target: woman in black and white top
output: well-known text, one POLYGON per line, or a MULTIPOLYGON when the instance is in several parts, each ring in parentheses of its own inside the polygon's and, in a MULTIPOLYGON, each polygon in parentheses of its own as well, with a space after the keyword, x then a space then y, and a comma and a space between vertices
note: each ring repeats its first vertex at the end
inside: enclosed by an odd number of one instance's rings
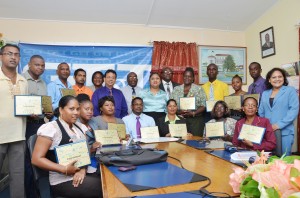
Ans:
POLYGON ((59 111, 60 115, 57 120, 45 124, 40 127, 37 133, 38 137, 35 146, 32 157, 32 164, 42 169, 49 171, 49 178, 51 187, 55 196, 70 197, 102 197, 101 182, 99 175, 86 175, 86 168, 78 168, 74 166, 75 162, 71 163, 66 166, 56 163, 54 153, 54 147, 57 146, 79 141, 86 140, 85 133, 88 129, 83 124, 76 122, 79 114, 79 104, 76 98, 72 96, 64 96, 59 102, 59 111))

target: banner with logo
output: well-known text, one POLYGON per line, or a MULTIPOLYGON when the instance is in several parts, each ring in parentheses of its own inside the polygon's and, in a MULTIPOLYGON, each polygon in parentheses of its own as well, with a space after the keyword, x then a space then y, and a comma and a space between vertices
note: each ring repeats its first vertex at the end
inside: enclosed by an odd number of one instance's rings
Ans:
POLYGON ((18 43, 21 50, 21 58, 19 68, 19 73, 22 73, 28 69, 28 63, 32 55, 40 55, 45 59, 46 69, 42 77, 47 84, 52 81, 58 78, 56 74, 56 70, 59 63, 66 62, 70 65, 71 74, 68 80, 71 84, 74 84, 73 74, 76 69, 81 68, 87 71, 86 86, 92 85, 91 76, 96 71, 100 71, 104 74, 107 69, 114 69, 117 73, 117 79, 115 87, 118 88, 123 87, 127 85, 127 74, 132 71, 136 73, 138 77, 138 86, 142 88, 149 87, 148 81, 151 69, 152 53, 152 47, 142 46, 84 46, 56 45, 38 44, 18 43))

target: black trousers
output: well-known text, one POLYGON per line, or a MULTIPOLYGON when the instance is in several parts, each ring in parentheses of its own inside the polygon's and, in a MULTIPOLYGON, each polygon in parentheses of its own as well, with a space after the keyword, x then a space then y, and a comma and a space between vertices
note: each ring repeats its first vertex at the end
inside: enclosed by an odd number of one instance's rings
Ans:
MULTIPOLYGON (((29 151, 26 145, 25 164, 25 185, 26 197, 29 198, 35 198, 37 197, 36 188, 34 184, 33 174, 31 160, 29 151)), ((26 142, 29 138, 29 137, 37 133, 38 128, 45 123, 41 122, 27 122, 26 129, 26 142)))
POLYGON ((77 187, 74 187, 72 184, 73 181, 63 182, 63 183, 51 186, 51 187, 54 197, 78 198, 103 198, 101 180, 101 176, 97 174, 87 174, 83 181, 84 182, 77 187))

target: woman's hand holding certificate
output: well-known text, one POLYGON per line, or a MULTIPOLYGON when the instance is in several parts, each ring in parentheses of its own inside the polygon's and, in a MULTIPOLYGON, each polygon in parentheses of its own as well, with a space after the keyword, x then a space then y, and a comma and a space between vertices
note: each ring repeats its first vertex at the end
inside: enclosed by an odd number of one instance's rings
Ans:
POLYGON ((187 136, 187 129, 186 124, 169 124, 168 127, 169 125, 169 130, 172 137, 182 137, 187 136))
POLYGON ((78 141, 80 142, 66 144, 64 145, 55 147, 55 151, 57 158, 58 163, 62 165, 67 166, 75 161, 76 162, 75 165, 76 167, 80 167, 91 164, 90 157, 86 141, 78 141))
POLYGON ((253 143, 256 144, 261 144, 261 142, 265 132, 265 128, 255 126, 244 124, 243 125, 241 131, 238 138, 240 140, 248 140, 253 143))
POLYGON ((94 131, 95 135, 96 141, 101 143, 103 145, 111 145, 120 144, 120 139, 117 130, 96 130, 94 131))
POLYGON ((205 127, 206 137, 221 137, 225 135, 224 128, 224 122, 209 122, 205 124, 205 127))
POLYGON ((194 110, 196 109, 196 105, 195 101, 196 101, 195 97, 180 97, 179 100, 179 109, 182 110, 194 110))

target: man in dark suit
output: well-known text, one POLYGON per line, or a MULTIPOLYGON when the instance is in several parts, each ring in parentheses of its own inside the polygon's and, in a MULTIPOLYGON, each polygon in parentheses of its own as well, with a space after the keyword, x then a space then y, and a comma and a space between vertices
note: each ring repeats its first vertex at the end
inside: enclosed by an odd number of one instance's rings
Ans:
POLYGON ((269 49, 274 47, 274 43, 270 41, 270 36, 268 32, 265 36, 265 42, 262 47, 262 51, 269 49))
POLYGON ((168 98, 169 98, 174 88, 175 87, 179 85, 181 85, 175 82, 172 82, 173 72, 170 67, 164 67, 161 72, 161 78, 162 80, 160 86, 159 84, 159 88, 167 93, 168 98))

